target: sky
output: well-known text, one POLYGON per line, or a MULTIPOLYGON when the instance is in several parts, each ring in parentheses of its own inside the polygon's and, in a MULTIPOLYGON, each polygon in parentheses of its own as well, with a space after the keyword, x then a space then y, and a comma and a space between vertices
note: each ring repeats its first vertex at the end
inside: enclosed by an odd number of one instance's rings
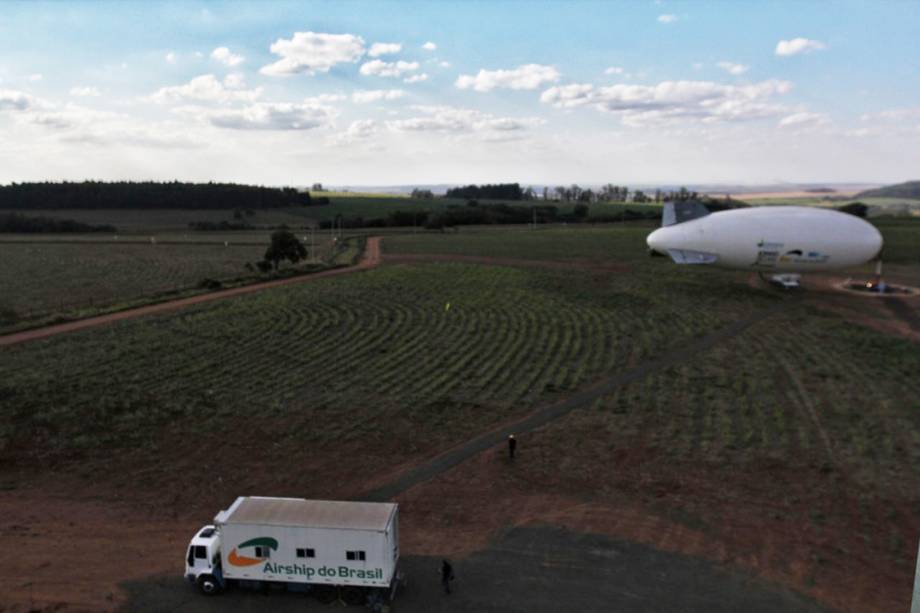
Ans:
POLYGON ((428 1, 339 2, 0 2, 0 183, 62 179, 230 181, 271 185, 390 185, 519 181, 525 184, 743 184, 863 182, 888 183, 920 178, 920 6, 915 2, 672 2, 667 0, 618 2, 428 1))

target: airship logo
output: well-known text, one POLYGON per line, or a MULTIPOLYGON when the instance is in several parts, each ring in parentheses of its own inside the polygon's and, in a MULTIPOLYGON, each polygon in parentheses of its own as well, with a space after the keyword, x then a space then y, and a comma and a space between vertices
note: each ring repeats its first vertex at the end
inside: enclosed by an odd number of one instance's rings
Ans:
POLYGON ((277 550, 279 545, 276 539, 269 537, 260 537, 245 541, 233 549, 228 556, 228 563, 237 566, 245 567, 262 563, 268 555, 262 551, 266 548, 273 550, 277 550), (253 557, 238 554, 238 549, 244 549, 249 547, 253 548, 253 557))

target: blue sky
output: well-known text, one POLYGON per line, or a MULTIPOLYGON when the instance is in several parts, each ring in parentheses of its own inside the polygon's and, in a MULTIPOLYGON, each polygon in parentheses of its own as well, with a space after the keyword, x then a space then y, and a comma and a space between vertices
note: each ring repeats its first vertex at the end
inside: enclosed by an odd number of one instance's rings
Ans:
POLYGON ((221 180, 275 184, 388 184, 497 181, 536 183, 656 183, 891 182, 915 178, 920 157, 920 12, 916 3, 874 2, 336 2, 302 3, 0 2, 0 181, 83 178, 221 180))

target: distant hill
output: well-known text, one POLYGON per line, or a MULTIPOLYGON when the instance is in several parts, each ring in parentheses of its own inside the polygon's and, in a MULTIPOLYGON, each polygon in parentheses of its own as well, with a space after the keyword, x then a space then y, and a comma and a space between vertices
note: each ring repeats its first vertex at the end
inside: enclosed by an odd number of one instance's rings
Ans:
POLYGON ((855 198, 885 197, 892 198, 899 198, 920 199, 920 181, 910 181, 902 183, 861 192, 855 198))

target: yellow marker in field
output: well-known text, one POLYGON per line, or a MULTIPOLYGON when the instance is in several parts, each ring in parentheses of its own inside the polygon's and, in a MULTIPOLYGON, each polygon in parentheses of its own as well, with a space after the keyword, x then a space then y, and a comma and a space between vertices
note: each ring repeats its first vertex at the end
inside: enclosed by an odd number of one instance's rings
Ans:
POLYGON ((450 309, 450 302, 447 302, 445 308, 445 312, 449 311, 450 309))

